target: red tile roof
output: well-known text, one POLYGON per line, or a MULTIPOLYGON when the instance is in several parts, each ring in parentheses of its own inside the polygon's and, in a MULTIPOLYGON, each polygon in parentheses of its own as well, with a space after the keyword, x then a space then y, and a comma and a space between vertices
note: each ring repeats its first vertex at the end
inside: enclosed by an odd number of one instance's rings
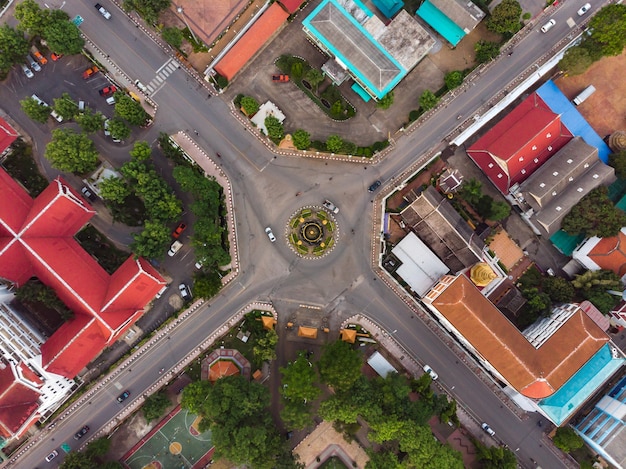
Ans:
POLYGON ((89 204, 61 178, 57 178, 34 201, 0 168, 0 200, 9 201, 0 205, 0 275, 20 285, 34 276, 55 290, 60 299, 72 310, 75 316, 67 322, 41 347, 43 365, 47 370, 72 378, 106 346, 112 343, 140 317, 144 307, 166 283, 147 261, 130 257, 111 277, 72 237, 95 213, 89 204))
POLYGON ((626 274, 626 234, 621 230, 617 236, 600 239, 587 255, 595 263, 602 269, 613 271, 621 277, 626 274))
POLYGON ((304 0, 279 0, 280 2, 287 11, 291 14, 295 13, 299 8, 302 4, 304 0))
POLYGON ((229 80, 231 80, 244 66, 265 44, 287 19, 289 15, 286 11, 282 9, 278 3, 273 3, 257 20, 250 28, 214 67, 217 72, 229 80))
POLYGON ((12 128, 4 119, 0 118, 0 154, 2 154, 16 139, 18 135, 15 129, 12 128))
POLYGON ((437 288, 427 295, 435 300, 431 303, 476 350, 478 354, 490 363, 514 388, 527 397, 537 399, 546 397, 554 393, 570 379, 610 338, 579 308, 571 317, 538 348, 534 347, 522 334, 488 299, 483 296, 467 277, 461 275, 439 294, 433 293, 437 288))
POLYGON ((467 153, 502 193, 508 194, 510 188, 517 183, 521 183, 571 139, 573 134, 562 124, 559 116, 553 113, 537 94, 533 93, 468 149, 467 153))
POLYGON ((37 416, 36 411, 39 406, 38 400, 40 396, 38 392, 22 384, 17 381, 12 369, 6 362, 0 363, 0 436, 6 439, 16 435, 21 435, 31 426, 35 423, 37 416))

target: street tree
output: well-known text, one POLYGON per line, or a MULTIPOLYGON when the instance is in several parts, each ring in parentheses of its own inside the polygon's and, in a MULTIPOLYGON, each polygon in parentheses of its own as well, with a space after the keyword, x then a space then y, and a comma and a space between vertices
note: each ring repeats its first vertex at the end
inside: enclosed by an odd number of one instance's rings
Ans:
POLYGON ((475 58, 479 64, 486 63, 492 60, 497 57, 500 53, 500 46, 497 42, 492 42, 481 40, 475 44, 474 49, 476 53, 475 58))
MULTIPOLYGON (((71 55, 77 54, 81 52, 84 46, 84 41, 81 35, 80 31, 76 25, 69 21, 69 17, 63 18, 56 18, 51 13, 51 20, 44 30, 44 35, 50 49, 60 54, 71 55)), ((53 10, 56 12, 63 10, 53 10)))
POLYGON ((274 116, 266 116, 264 123, 267 130, 268 137, 273 140, 278 141, 282 140, 284 136, 284 128, 282 123, 274 116))
POLYGON ((316 385, 317 377, 315 369, 304 355, 300 353, 297 359, 287 366, 279 369, 282 376, 281 380, 282 384, 281 395, 287 400, 295 402, 308 402, 312 401, 318 397, 321 391, 316 385))
POLYGON ((66 453, 63 463, 58 467, 61 469, 93 469, 93 461, 84 453, 76 451, 70 451, 67 455, 66 453))
POLYGON ((171 0, 124 0, 123 5, 125 10, 135 10, 144 20, 150 24, 155 25, 157 24, 159 18, 159 14, 163 11, 169 8, 171 4, 171 0))
POLYGON ((558 448, 567 453, 571 451, 582 447, 584 443, 582 438, 569 426, 563 427, 558 427, 555 435, 553 439, 553 442, 558 448))
POLYGON ((520 19, 522 12, 521 4, 516 0, 502 0, 491 12, 486 24, 488 30, 497 33, 508 36, 511 36, 520 30, 522 26, 520 19))
POLYGON ((7 73, 13 65, 21 61, 28 52, 28 44, 22 32, 17 31, 5 23, 4 25, 0 26, 0 72, 7 73))
POLYGON ((183 35, 182 31, 178 28, 174 27, 165 27, 162 31, 162 37, 165 41, 176 49, 180 49, 181 45, 182 45, 183 35))
POLYGON ((43 123, 47 122, 50 115, 50 108, 45 105, 40 103, 30 96, 20 101, 21 107, 23 111, 28 117, 37 122, 43 123))
POLYGON ((163 257, 170 242, 170 231, 167 225, 158 221, 146 220, 143 231, 132 236, 134 240, 130 246, 132 251, 138 256, 149 258, 154 258, 158 259, 163 257))
POLYGON ((386 110, 392 106, 394 102, 394 95, 393 91, 389 91, 386 95, 381 98, 376 104, 378 108, 386 110))
POLYGON ((621 54, 626 44, 626 5, 620 4, 608 5, 599 10, 591 19, 589 23, 589 31, 591 31, 590 40, 600 45, 602 55, 607 56, 616 56, 621 54))
POLYGON ((593 62, 588 50, 581 46, 574 46, 567 50, 558 64, 558 68, 563 72, 565 72, 571 75, 578 75, 583 73, 590 67, 593 62))
POLYGON ((292 140, 295 147, 300 150, 307 150, 310 146, 311 143, 310 138, 310 134, 306 131, 302 129, 297 129, 292 136, 292 140))
POLYGON ((330 386, 336 391, 345 391, 351 388, 361 375, 361 370, 363 363, 363 359, 361 353, 345 341, 337 340, 324 346, 323 352, 318 364, 321 379, 326 384, 330 386))
POLYGON ((259 104, 256 99, 250 96, 245 96, 241 98, 241 107, 244 113, 248 116, 252 116, 258 112, 259 108, 259 104))
POLYGON ((97 167, 99 162, 98 153, 93 142, 85 134, 77 133, 71 129, 55 129, 52 133, 52 139, 46 147, 45 153, 45 157, 51 162, 52 166, 62 171, 78 174, 83 174, 93 170, 97 167))
POLYGON ((266 332, 264 336, 259 338, 253 348, 253 352, 255 359, 259 361, 259 362, 272 361, 276 359, 276 346, 278 342, 278 336, 275 330, 271 329, 266 332))
POLYGON ((517 459, 512 451, 503 446, 496 446, 488 447, 476 440, 475 445, 477 449, 478 457, 481 462, 481 467, 485 469, 516 469, 518 466, 517 459))
POLYGON ((70 120, 74 118, 78 113, 78 103, 72 99, 70 95, 65 91, 60 98, 54 98, 54 109, 62 118, 66 120, 70 120))
POLYGON ((145 418, 148 423, 161 417, 165 411, 171 404, 170 400, 165 393, 161 391, 151 395, 146 398, 145 402, 142 407, 143 413, 145 418))
POLYGON ((113 118, 108 120, 106 124, 107 130, 110 134, 112 138, 121 140, 125 140, 127 138, 131 135, 131 129, 124 120, 118 117, 113 118))
POLYGON ((196 297, 208 299, 216 295, 222 287, 221 279, 216 271, 203 272, 203 271, 194 273, 194 293, 196 297))
POLYGON ((444 82, 448 90, 452 90, 458 87, 463 83, 464 75, 463 71, 452 71, 447 73, 444 77, 444 82))
POLYGON ((19 22, 17 26, 17 29, 26 33, 31 37, 38 36, 42 36, 44 31, 50 20, 48 10, 41 9, 39 5, 33 0, 25 0, 15 6, 14 16, 19 22))
POLYGON ((306 73, 304 77, 315 90, 317 94, 318 87, 324 80, 325 78, 321 71, 316 68, 310 68, 306 73))
POLYGON ((425 111, 427 111, 435 107, 440 99, 430 90, 425 90, 421 95, 419 99, 419 104, 421 108, 425 111))
POLYGON ((127 182, 120 178, 112 176, 104 179, 99 183, 100 196, 105 200, 113 202, 120 205, 124 203, 127 197, 131 194, 131 190, 127 182))
POLYGON ((581 233, 587 236, 609 237, 617 235, 623 226, 626 226, 626 215, 623 211, 616 207, 608 196, 608 190, 606 186, 600 186, 592 191, 581 199, 570 211, 563 220, 562 225, 563 230, 572 235, 576 235, 581 233))
POLYGON ((91 458, 96 458, 104 456, 109 450, 111 445, 111 440, 105 436, 100 438, 96 439, 89 442, 85 451, 86 455, 91 458))
POLYGON ((75 117, 75 121, 80 125, 82 131, 88 133, 93 133, 103 129, 104 116, 99 112, 94 113, 90 108, 86 108, 85 111, 79 114, 75 117))
POLYGON ((339 151, 340 151, 343 145, 343 140, 340 136, 336 135, 329 135, 325 143, 326 148, 328 152, 335 153, 339 151))
POLYGON ((145 125, 149 118, 149 116, 140 103, 136 101, 128 95, 120 91, 119 91, 114 94, 115 102, 115 115, 122 118, 132 125, 139 126, 145 125))
POLYGON ((140 161, 145 161, 151 158, 152 152, 150 145, 145 141, 137 141, 129 153, 131 157, 135 160, 140 161))
POLYGON ((616 176, 621 179, 626 178, 626 150, 622 150, 609 155, 609 165, 615 169, 616 176))

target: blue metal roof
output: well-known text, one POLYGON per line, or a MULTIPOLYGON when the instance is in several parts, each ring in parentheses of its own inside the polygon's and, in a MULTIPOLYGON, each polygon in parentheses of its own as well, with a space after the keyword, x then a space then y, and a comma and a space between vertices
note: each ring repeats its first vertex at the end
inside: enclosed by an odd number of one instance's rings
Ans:
POLYGON ((560 90, 551 79, 537 90, 537 93, 553 112, 560 115, 561 120, 571 133, 576 136, 581 136, 586 143, 598 149, 599 158, 605 163, 608 163, 608 155, 612 152, 599 135, 593 129, 575 107, 560 90))
POLYGON ((401 0, 371 0, 378 10, 380 10, 387 18, 391 19, 404 5, 404 2, 401 0))
POLYGON ((466 34, 464 30, 455 23, 436 7, 427 0, 426 0, 415 13, 420 17, 434 29, 447 41, 455 47, 466 34))

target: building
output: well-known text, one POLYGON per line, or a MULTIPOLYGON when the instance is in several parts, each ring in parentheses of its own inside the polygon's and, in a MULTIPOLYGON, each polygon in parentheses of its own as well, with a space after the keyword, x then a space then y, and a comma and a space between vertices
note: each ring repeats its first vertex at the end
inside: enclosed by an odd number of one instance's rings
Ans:
POLYGON ((610 343, 610 339, 578 305, 568 304, 554 308, 552 315, 535 323, 522 333, 497 309, 465 275, 446 276, 421 300, 433 312, 444 327, 475 357, 479 364, 499 382, 503 383, 505 390, 522 409, 541 413, 557 425, 565 423, 589 397, 593 395, 624 363, 624 355, 610 343))
POLYGON ((17 139, 18 135, 15 129, 12 128, 5 120, 0 117, 0 155, 4 154, 12 143, 17 139))
POLYGON ((364 99, 380 99, 390 92, 431 49, 435 42, 428 32, 403 9, 387 26, 358 0, 323 0, 303 22, 303 30, 317 46, 331 57, 331 61, 321 68, 338 86, 349 76, 355 81, 352 89, 364 99))
POLYGON ((484 12, 470 0, 465 1, 457 0, 425 0, 415 13, 421 18, 454 47, 468 34, 476 27, 485 16, 484 12))

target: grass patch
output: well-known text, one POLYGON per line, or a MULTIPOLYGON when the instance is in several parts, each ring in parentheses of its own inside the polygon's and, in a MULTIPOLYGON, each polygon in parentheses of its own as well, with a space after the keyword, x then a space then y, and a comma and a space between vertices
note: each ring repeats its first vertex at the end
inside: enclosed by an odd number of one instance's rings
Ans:
POLYGON ((12 145, 12 152, 6 159, 3 164, 4 167, 11 176, 22 184, 27 190, 31 196, 35 197, 41 193, 47 187, 49 183, 45 177, 41 174, 37 165, 32 156, 32 147, 19 137, 12 145))
POLYGON ((303 218, 307 218, 311 216, 312 215, 312 211, 309 209, 303 209, 300 215, 303 218))

